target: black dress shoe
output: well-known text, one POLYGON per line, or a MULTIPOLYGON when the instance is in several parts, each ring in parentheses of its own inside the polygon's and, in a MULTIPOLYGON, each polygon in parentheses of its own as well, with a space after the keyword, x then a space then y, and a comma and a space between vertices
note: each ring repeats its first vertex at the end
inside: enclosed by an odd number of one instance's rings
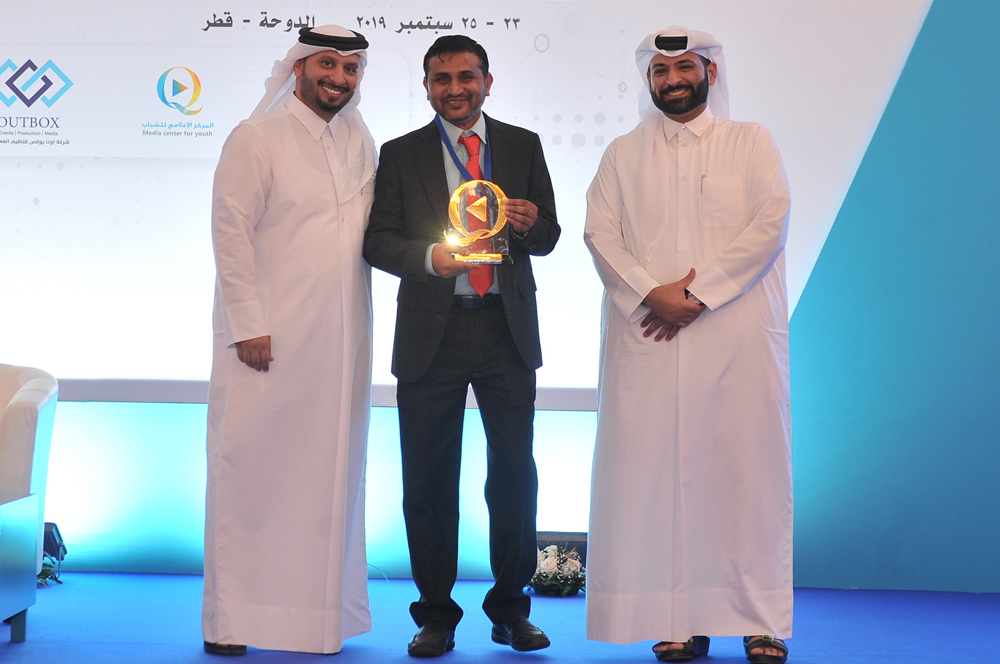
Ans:
POLYGON ((407 651, 410 656, 419 657, 438 657, 453 649, 455 645, 454 638, 454 630, 440 623, 430 622, 421 627, 408 644, 407 651))
POLYGON ((494 624, 492 630, 492 639, 496 644, 509 645, 516 651, 531 651, 543 649, 550 645, 550 641, 546 635, 526 618, 521 616, 516 616, 494 624))
POLYGON ((247 649, 245 645, 227 644, 222 644, 204 641, 204 651, 209 654, 227 656, 239 656, 247 654, 247 649))

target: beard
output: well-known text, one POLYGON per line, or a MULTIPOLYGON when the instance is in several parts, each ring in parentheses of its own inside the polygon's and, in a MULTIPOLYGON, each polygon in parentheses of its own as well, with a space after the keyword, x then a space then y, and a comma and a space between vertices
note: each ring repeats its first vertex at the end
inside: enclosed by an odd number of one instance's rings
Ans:
POLYGON ((663 87, 660 91, 650 90, 652 102, 660 111, 667 115, 683 115, 692 111, 699 106, 707 102, 710 85, 706 75, 695 87, 689 84, 663 87), (671 98, 667 96, 668 92, 686 88, 691 93, 685 98, 671 98))
POLYGON ((298 86, 298 93, 303 102, 310 106, 314 106, 328 113, 335 114, 344 108, 353 97, 354 90, 344 86, 329 84, 332 87, 345 93, 341 99, 337 102, 326 102, 320 97, 319 90, 319 85, 320 81, 310 78, 303 72, 299 79, 298 86))

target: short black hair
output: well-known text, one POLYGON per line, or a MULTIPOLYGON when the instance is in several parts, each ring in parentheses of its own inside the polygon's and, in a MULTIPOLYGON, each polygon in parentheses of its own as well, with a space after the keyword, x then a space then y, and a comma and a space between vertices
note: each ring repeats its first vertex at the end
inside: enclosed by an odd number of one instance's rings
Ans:
POLYGON ((439 57, 445 54, 470 53, 476 55, 480 61, 480 69, 484 76, 488 75, 489 66, 488 57, 484 48, 476 41, 465 35, 447 35, 439 38, 433 43, 426 53, 423 60, 423 67, 425 79, 429 72, 429 61, 434 57, 439 57))

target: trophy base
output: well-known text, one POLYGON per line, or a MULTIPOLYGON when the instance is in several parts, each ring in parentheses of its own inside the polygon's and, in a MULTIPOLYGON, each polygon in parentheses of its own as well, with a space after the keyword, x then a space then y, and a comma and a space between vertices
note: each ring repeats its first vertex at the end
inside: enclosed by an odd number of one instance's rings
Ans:
POLYGON ((508 264, 513 262, 508 256, 497 253, 474 253, 466 255, 454 253, 451 256, 457 261, 470 264, 508 264))

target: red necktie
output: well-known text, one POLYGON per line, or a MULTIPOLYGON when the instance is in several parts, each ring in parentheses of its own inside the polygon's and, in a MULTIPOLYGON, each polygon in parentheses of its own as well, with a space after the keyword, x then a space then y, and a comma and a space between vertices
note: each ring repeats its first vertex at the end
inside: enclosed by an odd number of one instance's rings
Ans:
MULTIPOLYGON (((481 139, 474 134, 459 137, 459 143, 465 146, 469 156, 466 168, 473 179, 480 180, 484 178, 479 162, 481 139)), ((481 297, 489 290, 493 282, 493 265, 481 265, 469 271, 469 283, 481 297)), ((468 228, 469 232, 481 229, 490 230, 489 221, 484 221, 472 214, 468 214, 468 228)), ((473 243, 470 248, 474 253, 492 252, 492 241, 488 239, 481 239, 473 243)), ((467 196, 467 205, 473 203, 481 197, 471 191, 467 196)))

